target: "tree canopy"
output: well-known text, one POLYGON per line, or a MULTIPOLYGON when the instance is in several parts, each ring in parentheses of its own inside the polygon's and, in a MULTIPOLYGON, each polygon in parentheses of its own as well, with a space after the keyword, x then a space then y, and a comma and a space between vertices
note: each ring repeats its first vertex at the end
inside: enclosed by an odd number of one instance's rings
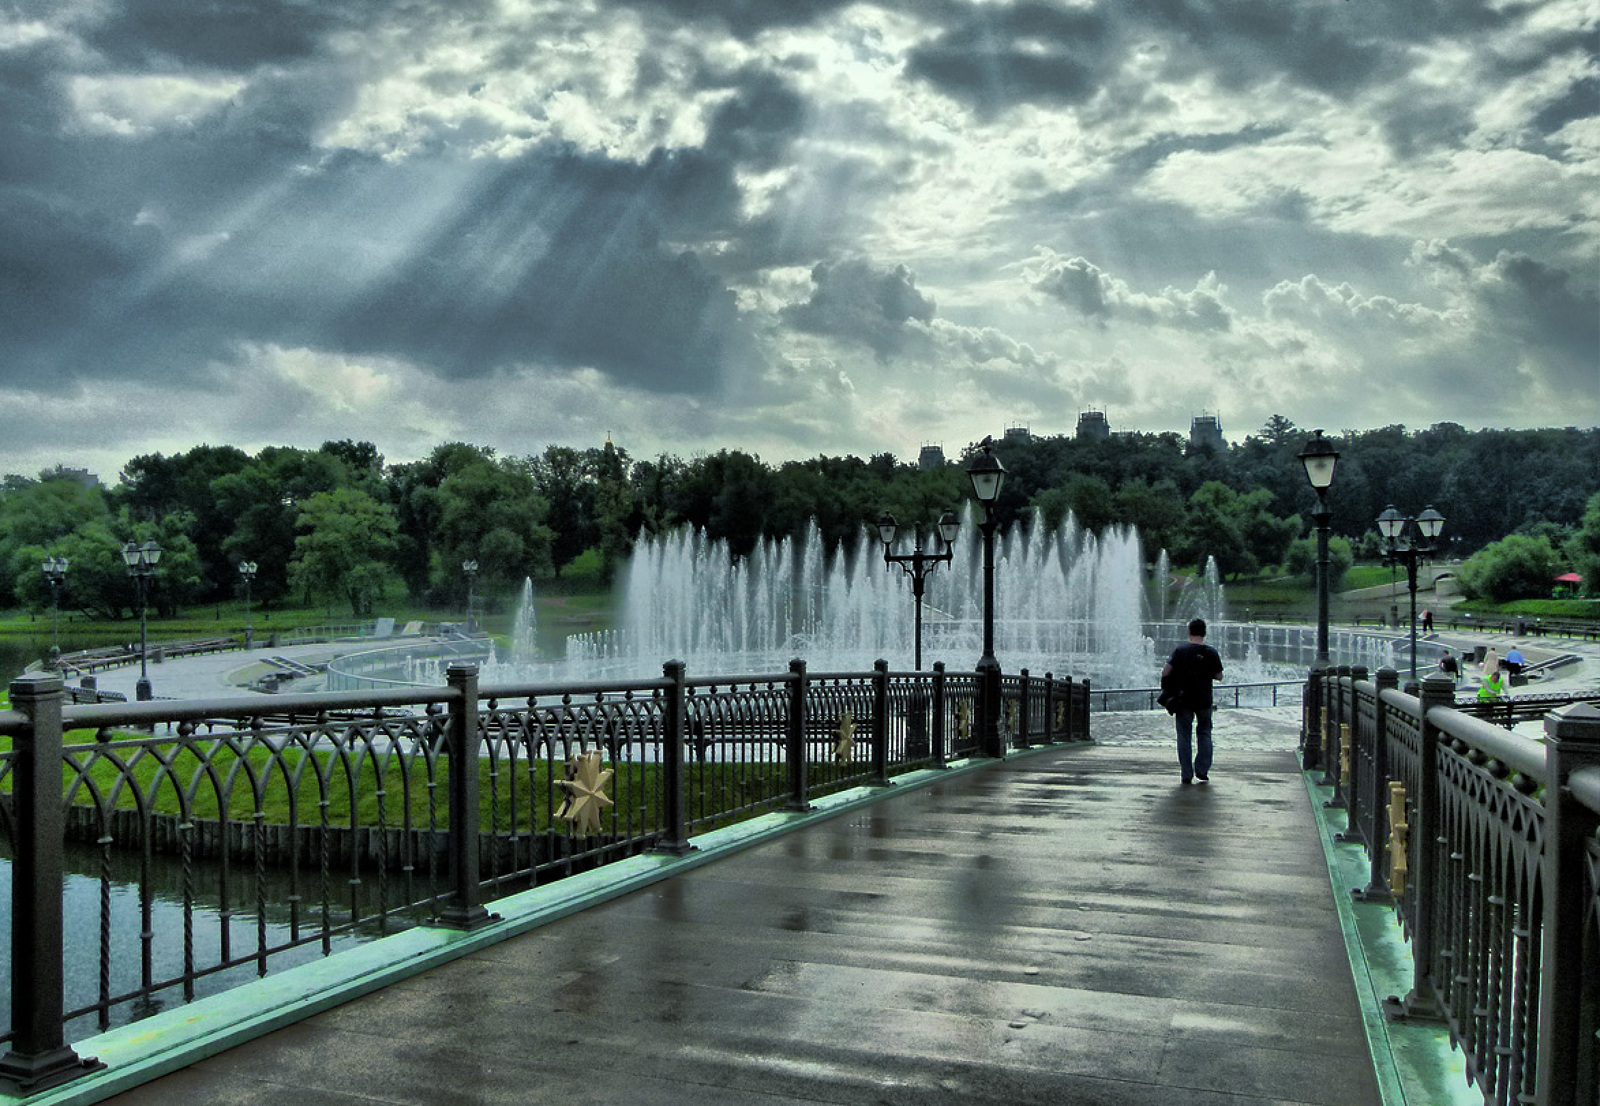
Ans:
MULTIPOLYGON (((134 592, 116 550, 126 540, 158 540, 167 551, 150 602, 161 610, 236 595, 240 560, 258 564, 253 596, 268 606, 293 592, 347 605, 357 614, 401 590, 420 602, 460 602, 467 593, 462 561, 476 561, 480 592, 509 594, 524 577, 554 578, 591 550, 608 579, 641 535, 690 524, 727 543, 734 556, 815 523, 827 544, 852 543, 886 510, 905 527, 930 524, 972 495, 963 468, 978 448, 967 445, 956 461, 926 471, 888 455, 817 457, 771 465, 743 450, 636 460, 610 441, 589 449, 554 444, 535 456, 511 457, 465 442, 444 442, 421 460, 389 465, 373 443, 343 440, 312 450, 270 445, 253 456, 231 446, 200 445, 182 453, 135 456, 109 489, 82 471, 59 466, 31 478, 13 474, 0 479, 0 604, 48 605, 50 595, 39 566, 46 555, 70 558, 62 604, 116 618, 134 613, 134 592)), ((1463 571, 1463 583, 1489 594, 1546 593, 1555 571, 1578 570, 1591 592, 1600 589, 1600 429, 1470 430, 1443 422, 1418 432, 1392 426, 1332 435, 1341 456, 1328 500, 1339 548, 1370 556, 1379 548, 1374 520, 1390 503, 1410 515, 1432 504, 1446 516, 1445 555, 1479 554, 1463 571)), ((1275 415, 1258 432, 1225 449, 1189 450, 1179 434, 1127 433, 1104 439, 1057 437, 1007 438, 994 447, 1009 473, 996 509, 999 522, 1056 525, 1069 514, 1088 531, 1131 525, 1140 530, 1149 559, 1166 548, 1175 564, 1198 566, 1212 556, 1229 576, 1302 562, 1314 497, 1297 456, 1310 434, 1275 415)))

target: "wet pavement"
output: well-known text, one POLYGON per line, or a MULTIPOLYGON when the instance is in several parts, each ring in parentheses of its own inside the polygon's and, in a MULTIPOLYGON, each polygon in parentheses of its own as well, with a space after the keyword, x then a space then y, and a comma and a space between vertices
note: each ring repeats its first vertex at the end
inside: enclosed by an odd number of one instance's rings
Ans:
POLYGON ((1311 803, 1293 755, 1294 727, 1268 711, 1223 711, 1217 719, 1218 757, 1210 785, 1180 785, 1163 714, 1095 716, 1102 742, 1042 752, 904 792, 617 898, 237 1047, 111 1100, 124 1106, 149 1104, 562 1103, 1308 1103, 1355 1106, 1380 1100, 1311 803))

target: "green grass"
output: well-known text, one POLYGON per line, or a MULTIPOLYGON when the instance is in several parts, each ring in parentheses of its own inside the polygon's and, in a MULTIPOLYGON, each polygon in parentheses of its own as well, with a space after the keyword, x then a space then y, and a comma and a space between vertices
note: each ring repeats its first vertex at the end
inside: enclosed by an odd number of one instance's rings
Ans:
POLYGON ((1494 618, 1540 618, 1568 622, 1589 622, 1600 623, 1600 599, 1530 599, 1500 603, 1484 600, 1467 600, 1457 605, 1454 610, 1468 612, 1476 616, 1494 618))
POLYGON ((1401 586, 1405 586, 1405 572, 1400 572, 1395 576, 1396 570, 1380 565, 1355 565, 1348 569, 1339 585, 1340 590, 1354 590, 1391 584, 1397 578, 1401 586))
MULTIPOLYGON (((421 754, 340 759, 333 751, 292 748, 277 756, 267 748, 250 748, 242 759, 232 749, 165 741, 139 748, 98 745, 90 729, 65 734, 69 763, 63 765, 63 789, 77 806, 138 810, 136 794, 144 796, 152 813, 177 816, 184 811, 180 788, 189 794, 189 817, 215 821, 225 804, 230 821, 250 824, 257 808, 252 776, 262 792, 261 808, 266 825, 320 826, 324 796, 330 826, 378 827, 380 798, 383 806, 381 824, 394 828, 408 823, 415 828, 448 828, 449 760, 442 757, 434 761, 430 790, 428 764, 421 754)), ((525 833, 531 807, 537 833, 550 829, 552 812, 562 799, 558 788, 552 795, 550 763, 541 759, 510 764, 479 761, 479 830, 511 829, 511 773, 515 773, 517 828, 525 833)), ((769 810, 787 798, 785 766, 779 764, 729 765, 692 763, 685 766, 685 796, 690 816, 755 807, 769 810)), ((660 765, 620 762, 607 764, 615 773, 607 787, 619 825, 649 828, 659 821, 660 765)), ((710 825, 727 825, 753 812, 717 815, 710 825)), ((112 744, 144 735, 112 735, 112 744)), ((0 738, 0 753, 10 749, 10 739, 0 738)), ((602 816, 609 827, 613 814, 609 807, 602 816)), ((563 767, 556 764, 556 779, 563 778, 563 767)), ((9 778, 0 791, 10 792, 9 778)))

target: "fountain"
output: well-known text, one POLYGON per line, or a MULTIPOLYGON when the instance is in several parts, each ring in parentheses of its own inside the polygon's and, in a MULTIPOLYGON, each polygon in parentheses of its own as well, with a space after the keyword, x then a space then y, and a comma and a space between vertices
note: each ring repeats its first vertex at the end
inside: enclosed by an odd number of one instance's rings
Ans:
MULTIPOLYGON (((622 614, 616 630, 568 636, 564 659, 539 658, 536 642, 532 582, 524 581, 508 647, 492 646, 481 671, 484 684, 657 677, 665 659, 683 660, 695 676, 781 673, 792 658, 803 657, 814 672, 865 671, 880 657, 898 672, 912 668, 913 598, 900 570, 885 564, 876 538, 864 528, 853 548, 827 549, 814 525, 798 536, 761 542, 748 557, 732 558, 725 543, 687 527, 638 541, 622 582, 622 614)), ((1005 670, 1088 678, 1101 688, 1153 686, 1168 651, 1184 640, 1184 624, 1191 617, 1206 617, 1233 683, 1297 677, 1293 641, 1261 641, 1257 627, 1225 623, 1223 586, 1214 559, 1197 578, 1175 578, 1165 550, 1158 555, 1153 582, 1146 580, 1139 537, 1133 529, 1113 527, 1097 535, 1084 530, 1072 515, 1051 531, 1038 513, 996 537, 996 652, 1005 670)), ((941 660, 952 670, 970 669, 982 650, 981 539, 969 503, 954 549, 954 561, 929 576, 924 609, 924 655, 929 664, 941 660)), ((438 682, 444 660, 419 657, 408 661, 403 682, 438 682)))
MULTIPOLYGON (((854 549, 827 550, 814 527, 797 537, 761 543, 748 558, 732 559, 724 543, 684 529, 638 543, 625 576, 622 626, 616 631, 568 638, 567 667, 600 675, 656 673, 663 658, 683 659, 696 672, 780 672, 792 657, 804 657, 814 670, 865 670, 881 657, 896 671, 911 668, 913 607, 909 588, 898 570, 884 564, 876 540, 864 530, 854 549)), ((1139 539, 1132 529, 1113 528, 1098 536, 1084 531, 1071 516, 1053 532, 1036 516, 1002 534, 997 541, 996 647, 1009 669, 1105 676, 1150 667, 1151 646, 1142 629, 1144 584, 1139 539)), ((980 537, 968 505, 952 565, 929 576, 924 612, 925 656, 956 669, 971 666, 981 651, 982 593, 980 537)))

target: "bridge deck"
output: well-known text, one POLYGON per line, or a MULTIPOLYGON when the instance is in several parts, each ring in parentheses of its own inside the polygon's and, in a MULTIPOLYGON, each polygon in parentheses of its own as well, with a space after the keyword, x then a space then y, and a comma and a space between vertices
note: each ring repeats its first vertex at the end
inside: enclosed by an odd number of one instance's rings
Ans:
POLYGON ((584 1103, 1193 1103, 1378 1103, 1378 1091, 1311 805, 1290 750, 1229 748, 1229 712, 1219 716, 1219 759, 1210 785, 1183 787, 1164 740, 1060 749, 910 791, 661 882, 235 1048, 112 1100, 122 1104, 584 1103))

